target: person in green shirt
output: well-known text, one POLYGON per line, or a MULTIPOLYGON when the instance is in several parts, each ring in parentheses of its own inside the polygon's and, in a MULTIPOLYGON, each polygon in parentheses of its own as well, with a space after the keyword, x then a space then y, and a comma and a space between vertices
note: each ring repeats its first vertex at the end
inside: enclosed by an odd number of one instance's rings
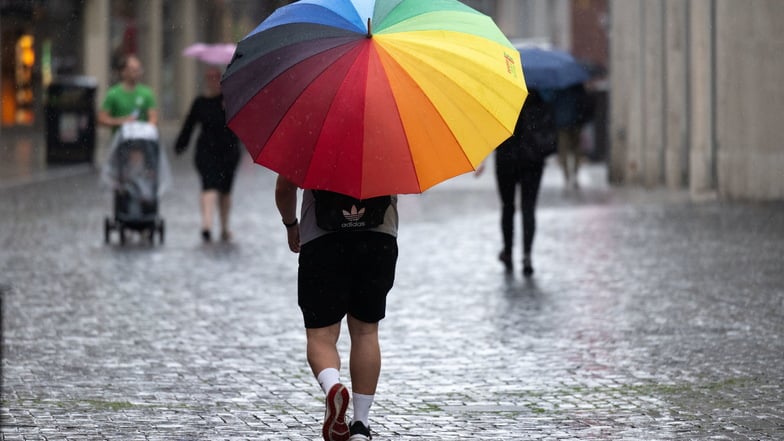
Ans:
POLYGON ((98 115, 98 123, 115 129, 125 123, 132 121, 146 121, 157 126, 158 120, 158 114, 156 100, 153 92, 149 87, 139 82, 143 71, 141 61, 134 55, 127 55, 120 63, 121 81, 108 90, 98 115))

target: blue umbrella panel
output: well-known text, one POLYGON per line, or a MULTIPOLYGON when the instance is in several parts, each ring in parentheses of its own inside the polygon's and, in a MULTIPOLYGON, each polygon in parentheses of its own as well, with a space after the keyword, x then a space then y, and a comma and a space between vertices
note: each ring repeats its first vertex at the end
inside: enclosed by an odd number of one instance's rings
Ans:
POLYGON ((519 48, 526 84, 529 89, 540 90, 552 90, 563 89, 587 81, 590 77, 588 70, 569 53, 553 49, 544 49, 536 47, 519 48))

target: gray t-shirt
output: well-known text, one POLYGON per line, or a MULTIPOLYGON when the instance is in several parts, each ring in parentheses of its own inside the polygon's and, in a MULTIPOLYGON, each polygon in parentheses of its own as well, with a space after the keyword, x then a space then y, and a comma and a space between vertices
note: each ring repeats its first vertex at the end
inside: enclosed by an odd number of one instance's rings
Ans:
MULTIPOLYGON (((300 217, 300 246, 317 238, 332 232, 319 228, 316 221, 315 208, 315 200, 312 191, 305 189, 303 193, 300 217)), ((397 196, 392 194, 391 199, 391 203, 385 214, 384 222, 377 227, 362 231, 373 231, 388 234, 397 237, 398 225, 397 196)))

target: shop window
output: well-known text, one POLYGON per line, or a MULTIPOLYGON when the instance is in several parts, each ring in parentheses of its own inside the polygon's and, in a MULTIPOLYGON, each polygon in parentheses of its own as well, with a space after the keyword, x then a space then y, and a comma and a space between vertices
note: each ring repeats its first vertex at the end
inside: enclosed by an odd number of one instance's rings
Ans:
POLYGON ((34 123, 34 98, 33 70, 36 60, 34 48, 34 36, 27 34, 23 34, 17 39, 15 47, 15 83, 16 87, 15 100, 16 106, 14 119, 16 124, 31 125, 34 123))

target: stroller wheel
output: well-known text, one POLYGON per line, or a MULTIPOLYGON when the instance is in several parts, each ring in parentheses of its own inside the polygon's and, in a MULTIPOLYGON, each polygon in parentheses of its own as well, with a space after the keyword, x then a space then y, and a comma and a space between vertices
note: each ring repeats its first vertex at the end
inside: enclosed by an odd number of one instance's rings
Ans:
POLYGON ((159 222, 157 227, 159 236, 159 240, 160 244, 164 244, 165 232, 165 226, 164 221, 162 218, 159 222))
POLYGON ((107 217, 104 224, 105 229, 104 233, 105 243, 109 245, 111 237, 111 230, 112 228, 110 219, 107 217))

